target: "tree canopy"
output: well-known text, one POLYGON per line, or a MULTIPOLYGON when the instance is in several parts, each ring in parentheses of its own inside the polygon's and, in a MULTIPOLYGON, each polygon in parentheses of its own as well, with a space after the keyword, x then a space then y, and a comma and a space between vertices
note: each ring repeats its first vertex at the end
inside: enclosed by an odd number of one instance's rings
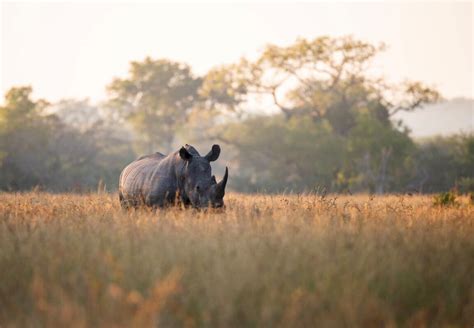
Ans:
POLYGON ((148 57, 142 62, 131 62, 129 76, 123 79, 117 78, 107 88, 110 97, 108 106, 113 110, 117 110, 119 115, 132 126, 143 145, 142 149, 150 153, 159 148, 166 152, 170 151, 175 137, 176 131, 182 128, 198 97, 197 93, 202 79, 193 77, 190 67, 184 64, 166 60, 154 60, 148 57))

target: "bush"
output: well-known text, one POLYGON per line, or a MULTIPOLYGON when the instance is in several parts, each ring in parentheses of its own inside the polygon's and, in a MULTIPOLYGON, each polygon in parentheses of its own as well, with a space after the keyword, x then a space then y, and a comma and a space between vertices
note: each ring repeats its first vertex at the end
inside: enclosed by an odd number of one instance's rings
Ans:
POLYGON ((439 194, 434 197, 434 205, 437 206, 455 206, 459 204, 456 199, 456 193, 452 191, 448 191, 450 192, 444 192, 439 194))

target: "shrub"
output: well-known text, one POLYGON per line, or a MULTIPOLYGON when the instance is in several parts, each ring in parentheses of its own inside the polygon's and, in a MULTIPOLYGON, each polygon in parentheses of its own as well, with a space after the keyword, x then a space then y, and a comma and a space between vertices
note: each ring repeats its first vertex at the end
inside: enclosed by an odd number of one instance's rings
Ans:
POLYGON ((459 204, 456 199, 456 193, 452 191, 447 191, 449 192, 443 192, 438 194, 434 196, 434 205, 437 206, 455 206, 459 204))

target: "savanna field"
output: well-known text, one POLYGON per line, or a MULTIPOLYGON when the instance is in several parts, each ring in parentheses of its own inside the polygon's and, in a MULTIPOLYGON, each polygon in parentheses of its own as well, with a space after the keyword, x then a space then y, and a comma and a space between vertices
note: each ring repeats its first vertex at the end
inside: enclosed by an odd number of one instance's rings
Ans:
POLYGON ((305 195, 245 195, 233 193, 226 195, 226 208, 222 210, 197 211, 193 209, 175 208, 156 211, 121 211, 116 194, 54 194, 31 192, 32 193, 0 193, 0 327, 238 327, 242 326, 259 327, 405 327, 472 327, 474 323, 474 206, 468 197, 458 197, 456 205, 433 206, 433 196, 305 195))

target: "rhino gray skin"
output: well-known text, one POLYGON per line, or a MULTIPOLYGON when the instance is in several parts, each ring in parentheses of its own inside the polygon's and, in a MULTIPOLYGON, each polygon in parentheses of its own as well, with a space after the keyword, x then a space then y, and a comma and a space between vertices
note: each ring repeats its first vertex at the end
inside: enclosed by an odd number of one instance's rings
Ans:
POLYGON ((186 145, 179 150, 166 156, 158 152, 154 154, 143 156, 126 166, 120 175, 119 188, 120 203, 123 208, 136 207, 143 205, 154 207, 162 207, 179 201, 186 205, 201 208, 210 206, 215 207, 223 207, 224 201, 225 189, 228 177, 228 171, 227 166, 223 179, 218 184, 211 172, 210 162, 217 160, 220 154, 220 145, 213 145, 211 151, 203 158, 193 146, 186 145))

